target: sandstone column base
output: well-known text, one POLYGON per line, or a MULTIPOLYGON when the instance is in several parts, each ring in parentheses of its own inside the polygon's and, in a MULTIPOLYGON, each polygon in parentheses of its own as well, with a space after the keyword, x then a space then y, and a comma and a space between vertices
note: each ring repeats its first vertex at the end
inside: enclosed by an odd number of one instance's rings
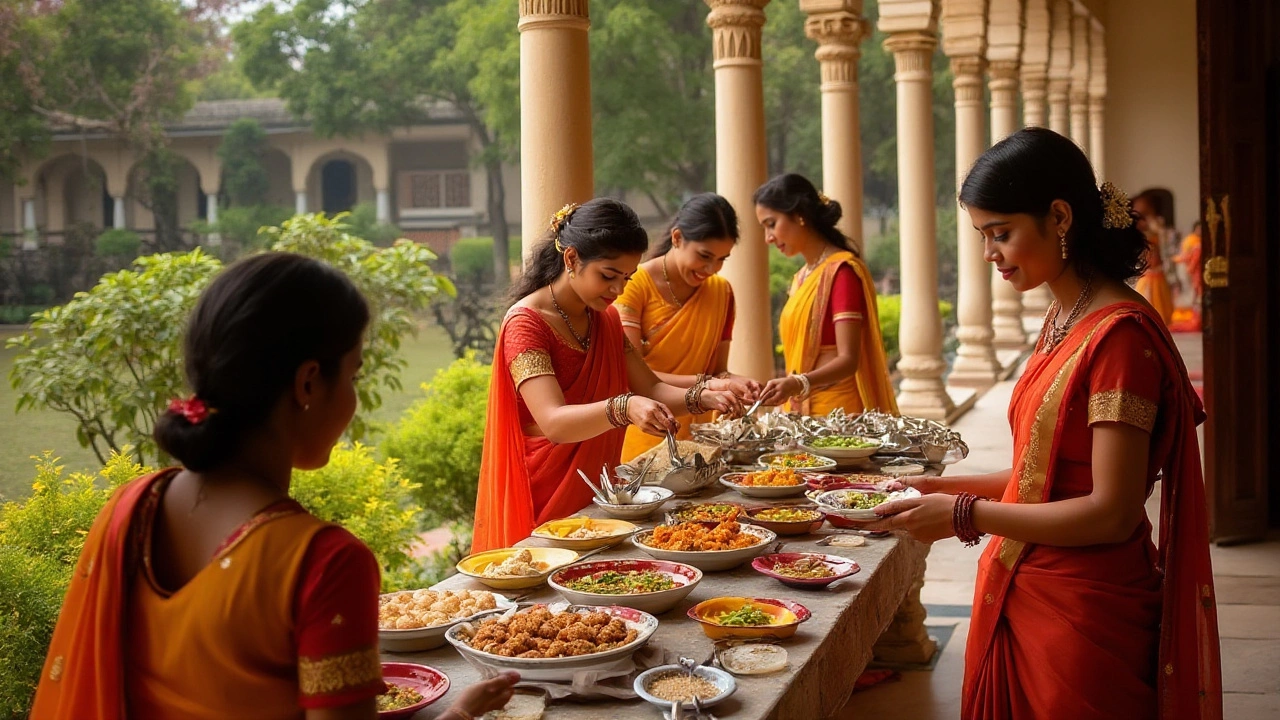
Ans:
POLYGON ((927 613, 919 597, 924 581, 925 559, 930 547, 906 538, 901 542, 913 544, 919 559, 919 568, 916 581, 904 599, 890 625, 881 636, 873 648, 874 660, 882 663, 923 665, 929 663, 937 650, 937 642, 929 636, 924 622, 927 613))

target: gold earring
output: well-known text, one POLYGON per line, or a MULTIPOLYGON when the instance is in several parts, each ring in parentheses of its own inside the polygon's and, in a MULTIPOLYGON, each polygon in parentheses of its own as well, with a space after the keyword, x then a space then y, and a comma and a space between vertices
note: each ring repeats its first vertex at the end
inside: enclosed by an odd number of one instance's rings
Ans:
POLYGON ((1060 235, 1060 240, 1061 256, 1063 260, 1068 259, 1068 253, 1066 237, 1066 232, 1061 230, 1060 235))
POLYGON ((305 404, 304 407, 304 412, 307 411, 309 411, 310 406, 309 404, 305 404))
POLYGON ((804 218, 803 217, 799 218, 798 223, 799 225, 803 226, 806 224, 804 218))

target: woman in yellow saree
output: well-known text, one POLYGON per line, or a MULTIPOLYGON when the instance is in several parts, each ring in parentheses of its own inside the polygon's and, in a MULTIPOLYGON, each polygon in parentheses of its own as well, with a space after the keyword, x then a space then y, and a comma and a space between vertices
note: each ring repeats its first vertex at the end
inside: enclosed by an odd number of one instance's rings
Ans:
MULTIPOLYGON (((737 214, 726 199, 714 193, 702 193, 691 198, 680 208, 658 247, 639 268, 615 304, 626 336, 633 347, 639 348, 646 363, 664 383, 685 389, 704 379, 709 389, 732 392, 745 401, 754 401, 761 388, 754 380, 729 375, 727 366, 735 314, 733 292, 727 280, 717 275, 739 239, 737 214)), ((661 439, 632 426, 627 430, 621 461, 627 462, 659 443, 661 439)), ((680 424, 677 438, 689 439, 691 424, 710 421, 712 413, 677 418, 680 424)))
POLYGON ((787 376, 769 381, 762 394, 765 405, 778 405, 790 399, 790 410, 807 415, 824 415, 838 408, 850 413, 874 410, 898 414, 880 331, 873 280, 865 264, 836 225, 843 214, 839 203, 818 192, 809 180, 795 173, 777 176, 755 191, 756 216, 766 232, 766 240, 788 256, 803 255, 807 264, 795 276, 779 324, 787 376))

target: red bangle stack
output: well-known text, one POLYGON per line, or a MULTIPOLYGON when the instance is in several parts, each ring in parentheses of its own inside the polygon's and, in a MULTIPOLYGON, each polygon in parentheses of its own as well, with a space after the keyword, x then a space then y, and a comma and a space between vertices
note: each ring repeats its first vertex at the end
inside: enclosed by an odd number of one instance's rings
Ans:
POLYGON ((973 503, 981 498, 971 493, 963 492, 958 495, 953 508, 953 527, 956 537, 967 546, 973 546, 978 544, 983 534, 977 531, 973 524, 972 511, 973 503))

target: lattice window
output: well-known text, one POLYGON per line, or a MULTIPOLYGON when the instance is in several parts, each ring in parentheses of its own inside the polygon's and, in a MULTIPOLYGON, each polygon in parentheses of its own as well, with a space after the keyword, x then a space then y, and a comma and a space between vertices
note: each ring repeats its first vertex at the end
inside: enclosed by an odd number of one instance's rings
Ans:
POLYGON ((399 175, 399 204, 401 210, 430 210, 471 208, 471 174, 466 171, 433 171, 402 171, 399 175))

